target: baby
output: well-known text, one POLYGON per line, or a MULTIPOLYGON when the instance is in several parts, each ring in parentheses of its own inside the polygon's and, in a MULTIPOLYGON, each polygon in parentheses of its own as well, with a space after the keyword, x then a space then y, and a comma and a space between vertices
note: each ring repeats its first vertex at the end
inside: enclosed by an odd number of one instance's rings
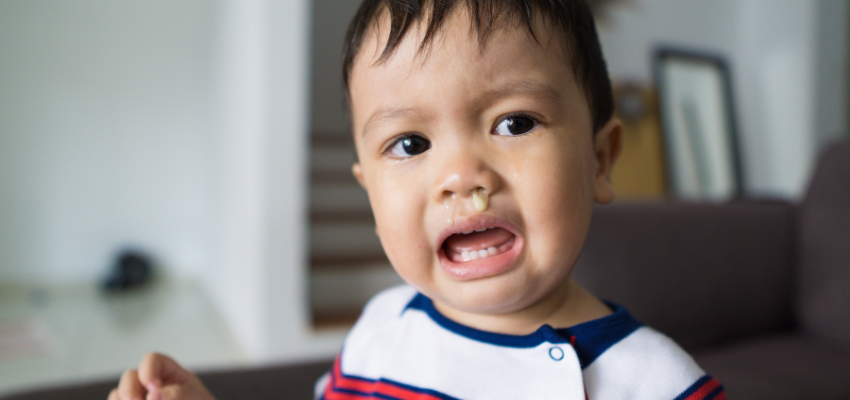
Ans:
MULTIPOLYGON (((611 87, 589 7, 581 0, 365 0, 350 26, 345 44, 344 78, 358 160, 352 171, 369 196, 382 245, 392 265, 409 286, 389 289, 373 298, 348 336, 332 370, 317 385, 318 399, 724 399, 724 389, 671 340, 637 321, 622 307, 600 301, 569 277, 584 244, 594 202, 604 204, 615 199, 609 176, 619 151, 622 126, 614 117, 611 87)), ((212 398, 197 378, 163 355, 148 355, 137 371, 127 371, 109 399, 154 398, 212 398)))

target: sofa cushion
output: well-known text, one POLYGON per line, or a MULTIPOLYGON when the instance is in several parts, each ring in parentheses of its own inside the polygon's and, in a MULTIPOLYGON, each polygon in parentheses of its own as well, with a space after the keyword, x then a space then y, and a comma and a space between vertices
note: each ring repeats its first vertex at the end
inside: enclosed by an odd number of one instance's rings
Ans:
POLYGON ((790 326, 792 319, 791 294, 794 208, 786 203, 745 202, 724 204, 660 202, 656 203, 627 203, 596 207, 589 235, 573 276, 596 296, 624 305, 641 321, 667 334, 686 347, 702 346, 743 335, 774 330, 790 326))
POLYGON ((821 156, 807 194, 800 211, 800 265, 797 307, 798 317, 804 329, 812 333, 850 342, 850 140, 831 147, 821 156))
POLYGON ((692 354, 700 366, 723 384, 729 399, 767 400, 804 399, 833 400, 850 398, 850 361, 850 348, 841 346, 837 343, 802 334, 788 334, 779 336, 760 338, 692 354))

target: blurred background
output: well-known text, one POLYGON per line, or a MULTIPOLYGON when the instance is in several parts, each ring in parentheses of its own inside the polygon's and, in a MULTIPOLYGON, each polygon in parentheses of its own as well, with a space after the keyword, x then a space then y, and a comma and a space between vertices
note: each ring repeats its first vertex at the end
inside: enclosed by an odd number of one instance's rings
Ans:
MULTIPOLYGON (((153 350, 169 353, 190 368, 211 369, 332 358, 363 303, 376 291, 399 282, 379 247, 366 197, 350 175, 353 153, 343 110, 339 67, 343 34, 359 0, 78 1, 0 0, 0 395, 27 388, 114 377, 153 350), (139 255, 140 263, 121 262, 125 254, 139 255)), ((743 198, 800 199, 819 149, 847 132, 850 121, 850 0, 624 0, 600 3, 597 24, 617 97, 618 113, 626 124, 625 151, 613 177, 622 201, 651 201, 680 197, 709 202, 743 198), (720 89, 699 108, 720 109, 723 129, 690 129, 686 134, 719 132, 718 151, 736 178, 732 189, 717 195, 685 191, 678 183, 675 107, 678 83, 656 85, 664 76, 658 49, 673 49, 691 65, 708 62, 709 77, 720 89)))

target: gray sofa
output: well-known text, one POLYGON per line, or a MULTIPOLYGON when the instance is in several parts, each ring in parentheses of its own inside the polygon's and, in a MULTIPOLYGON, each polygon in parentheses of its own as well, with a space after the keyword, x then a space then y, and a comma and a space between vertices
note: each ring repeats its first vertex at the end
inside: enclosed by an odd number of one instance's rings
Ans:
MULTIPOLYGON (((588 239, 574 276, 598 296, 624 305, 642 321, 670 335, 691 352, 704 369, 724 383, 729 399, 850 399, 850 141, 832 147, 822 155, 805 199, 799 204, 753 200, 714 204, 672 202, 652 203, 625 203, 597 208, 588 239)), ((327 362, 200 374, 202 378, 220 399, 309 399, 315 379, 331 365, 327 362)), ((66 399, 104 399, 116 380, 10 396, 8 400, 66 399)))
POLYGON ((626 306, 637 318, 671 336, 691 352, 700 365, 725 385, 729 399, 850 399, 850 142, 846 141, 833 146, 822 154, 803 202, 794 205, 781 202, 743 201, 717 205, 674 203, 625 204, 598 208, 575 276, 593 293, 626 306))

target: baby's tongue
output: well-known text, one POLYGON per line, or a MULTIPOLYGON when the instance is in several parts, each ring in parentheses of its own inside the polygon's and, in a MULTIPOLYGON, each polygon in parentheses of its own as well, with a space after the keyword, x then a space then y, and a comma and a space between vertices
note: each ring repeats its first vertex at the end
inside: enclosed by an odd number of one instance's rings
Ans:
POLYGON ((469 251, 485 249, 492 247, 498 248, 512 239, 515 235, 507 230, 500 228, 494 228, 481 232, 475 232, 468 234, 455 234, 446 239, 444 245, 445 249, 458 253, 465 251, 469 251))

